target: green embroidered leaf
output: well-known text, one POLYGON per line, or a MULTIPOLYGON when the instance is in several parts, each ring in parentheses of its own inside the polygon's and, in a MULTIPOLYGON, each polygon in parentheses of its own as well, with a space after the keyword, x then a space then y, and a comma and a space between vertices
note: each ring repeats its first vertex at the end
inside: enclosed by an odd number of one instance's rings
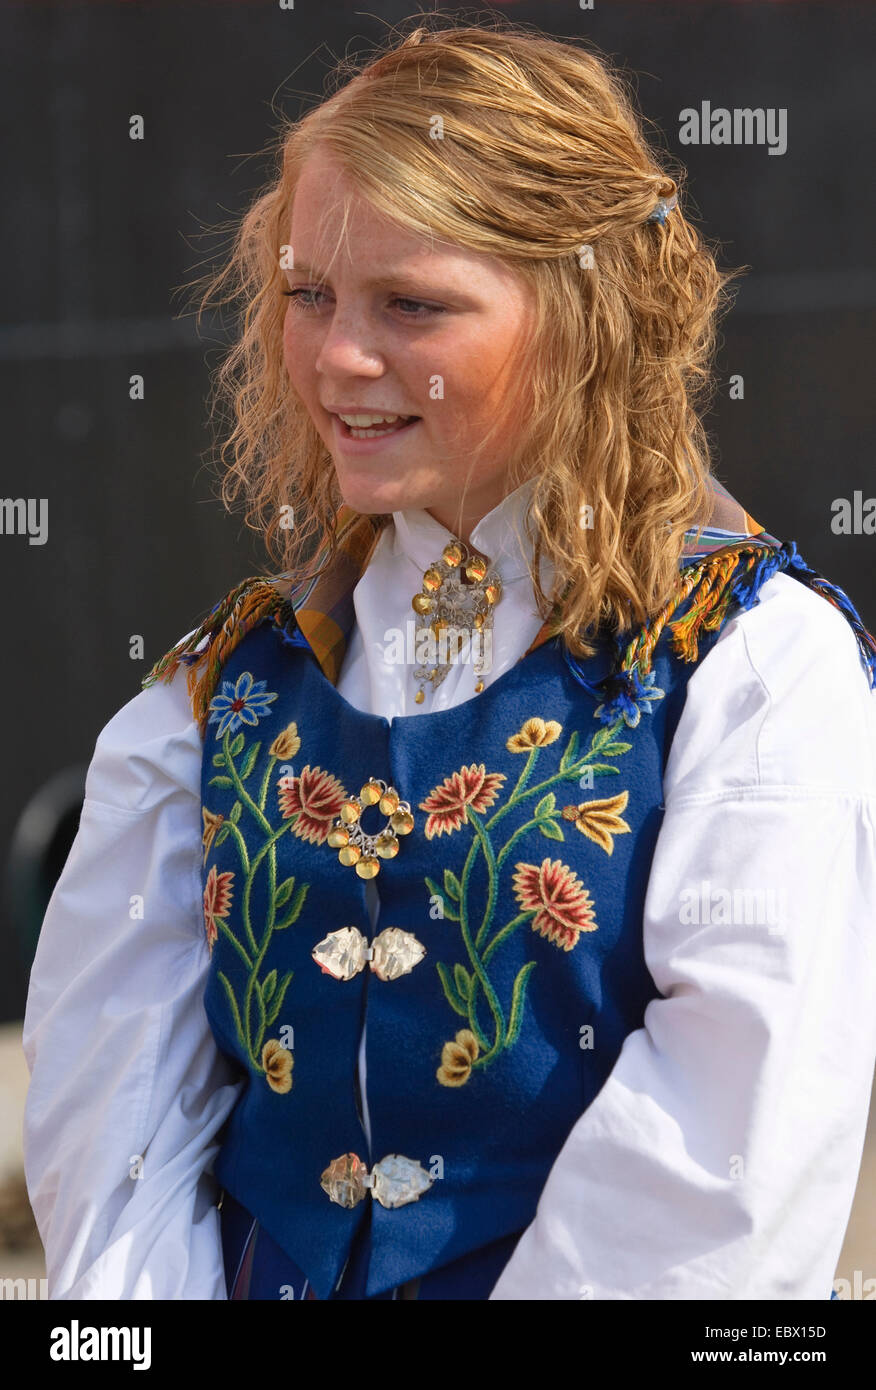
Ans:
POLYGON ((252 745, 248 752, 240 773, 241 780, 246 780, 252 771, 255 762, 259 752, 261 744, 259 742, 252 745))
POLYGON ((513 988, 511 1009, 505 1047, 511 1046, 516 1041, 521 1026, 526 989, 529 977, 536 964, 536 961, 530 961, 523 966, 517 976, 513 988))
POLYGON ((577 731, 573 731, 570 737, 569 742, 562 756, 559 766, 559 771, 565 771, 570 763, 574 761, 576 754, 579 738, 577 731))
POLYGON ((226 765, 226 761, 224 753, 220 752, 213 755, 212 762, 215 767, 222 767, 226 765))
POLYGON ((469 974, 461 964, 458 963, 454 965, 454 981, 460 999, 467 1004, 471 996, 472 980, 469 974))
POLYGON ((622 754, 627 752, 631 749, 632 744, 628 742, 614 742, 605 745, 601 751, 605 754, 622 754))
POLYGON ((259 1019, 256 1034, 255 1047, 257 1051, 260 1048, 266 1025, 266 1017, 265 1004, 263 996, 262 987, 257 980, 254 983, 254 995, 258 1008, 258 1015, 259 1019))
POLYGON ((444 873, 444 889, 447 895, 451 897, 455 902, 459 902, 461 897, 461 887, 457 878, 449 869, 445 868, 444 873))
POLYGON ((237 824, 240 818, 242 811, 242 802, 236 801, 227 819, 233 824, 237 824))
POLYGON ((221 845, 230 833, 230 825, 224 824, 217 833, 213 842, 215 846, 221 845))
POLYGON ((556 803, 556 798, 554 792, 550 792, 542 798, 535 808, 534 815, 536 818, 550 814, 554 811, 556 803))
POLYGON ((445 995, 452 1009, 462 1017, 467 1018, 469 1013, 457 994, 446 966, 439 962, 436 967, 445 995))
POLYGON ((424 881, 429 891, 431 897, 437 897, 441 902, 444 917, 452 921, 459 922, 460 920, 459 914, 452 909, 447 898, 441 889, 429 878, 425 876, 424 881))
POLYGON ((234 992, 228 979, 223 972, 219 972, 218 977, 226 992, 233 1018, 238 1039, 244 1050, 246 1050, 247 1046, 240 1015, 235 997, 234 992))
POLYGON ((305 884, 298 889, 293 898, 289 913, 282 921, 275 923, 275 929, 279 930, 287 927, 298 919, 300 914, 305 900, 309 885, 305 884))
POLYGON ((274 901, 275 908, 283 907, 291 895, 295 881, 294 875, 284 881, 278 888, 275 894, 274 901))
POLYGON ((209 781, 208 785, 226 788, 234 786, 233 781, 229 776, 219 775, 211 778, 209 781))
POLYGON ((266 1012, 266 1026, 271 1025, 276 1019, 282 1007, 286 991, 290 982, 293 977, 293 972, 290 971, 284 976, 270 1005, 266 1012))
POLYGON ((550 820, 539 826, 540 831, 546 838, 563 841, 564 837, 563 832, 559 824, 556 820, 550 820))
POLYGON ((230 745, 230 753, 232 757, 237 757, 244 747, 245 739, 244 734, 240 731, 230 745))
POLYGON ((591 742, 591 751, 597 751, 602 749, 606 743, 612 739, 613 735, 613 731, 609 725, 602 728, 593 735, 591 742))
POLYGON ((589 764, 589 768, 592 773, 607 774, 619 774, 620 769, 615 766, 608 764, 589 764))
POLYGON ((266 977, 262 985, 262 997, 266 1004, 270 1001, 275 989, 277 980, 277 973, 275 968, 266 977))

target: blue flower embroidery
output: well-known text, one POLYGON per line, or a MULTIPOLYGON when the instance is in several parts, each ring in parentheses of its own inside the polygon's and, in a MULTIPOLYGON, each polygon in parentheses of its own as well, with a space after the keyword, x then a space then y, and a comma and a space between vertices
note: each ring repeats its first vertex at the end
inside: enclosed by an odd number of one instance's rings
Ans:
POLYGON ((639 724, 642 711, 652 714, 651 702, 665 697, 665 691, 655 685, 656 673, 650 670, 642 681, 634 670, 621 672, 606 681, 606 700, 594 710, 594 717, 601 718, 603 723, 610 723, 621 714, 627 727, 634 728, 639 724))
POLYGON ((222 681, 222 693, 211 699, 208 723, 220 722, 215 736, 220 740, 227 731, 233 733, 244 724, 255 726, 260 719, 272 713, 266 706, 278 697, 276 693, 266 692, 266 681, 254 682, 252 674, 244 671, 233 685, 230 681, 222 681))

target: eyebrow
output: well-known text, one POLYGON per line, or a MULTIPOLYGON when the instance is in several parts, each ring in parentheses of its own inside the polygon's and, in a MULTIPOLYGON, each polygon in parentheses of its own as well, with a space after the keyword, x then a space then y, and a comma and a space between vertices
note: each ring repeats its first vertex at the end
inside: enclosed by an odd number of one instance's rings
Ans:
MULTIPOLYGON (((405 283, 415 285, 422 283, 416 272, 400 271, 393 274, 387 274, 371 278, 365 282, 366 286, 373 288, 388 288, 405 283)), ((283 272, 300 273, 312 277, 321 283, 326 282, 327 276, 307 266, 297 264, 291 267, 285 267, 283 272)), ((455 292, 451 290, 444 292, 455 292)))

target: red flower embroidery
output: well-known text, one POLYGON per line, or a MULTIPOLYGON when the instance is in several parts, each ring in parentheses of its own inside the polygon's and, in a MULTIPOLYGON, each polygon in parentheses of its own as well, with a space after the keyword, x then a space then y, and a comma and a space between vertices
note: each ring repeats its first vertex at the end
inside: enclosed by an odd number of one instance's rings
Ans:
POLYGON ((515 895, 523 910, 537 909, 531 923, 533 929, 565 951, 571 950, 577 943, 580 932, 597 930, 591 899, 575 873, 560 861, 545 859, 540 866, 518 862, 512 879, 515 895))
POLYGON ((283 819, 298 816, 296 823, 292 828, 294 834, 307 841, 317 844, 324 843, 333 821, 339 813, 342 805, 348 798, 344 789, 335 777, 320 768, 306 765, 299 775, 281 778, 278 783, 280 808, 283 819))
POLYGON ((443 783, 432 791, 426 799, 419 804, 419 808, 430 813, 425 824, 425 834, 427 838, 456 830, 467 820, 466 807, 470 805, 476 812, 481 813, 494 803, 498 794, 498 788, 505 779, 505 773, 486 773, 484 763, 465 767, 445 778, 443 783))
POLYGON ((226 918, 231 907, 232 899, 232 891, 231 887, 234 875, 233 871, 218 872, 214 863, 210 869, 203 892, 203 904, 206 935, 211 955, 218 933, 216 918, 226 918))

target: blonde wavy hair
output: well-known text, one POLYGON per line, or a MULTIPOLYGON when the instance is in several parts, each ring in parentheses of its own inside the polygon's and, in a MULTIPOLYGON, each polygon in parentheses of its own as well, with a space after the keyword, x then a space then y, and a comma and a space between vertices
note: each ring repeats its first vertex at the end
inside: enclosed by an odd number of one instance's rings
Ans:
POLYGON ((213 418, 219 420, 222 501, 230 509, 243 498, 248 526, 262 533, 269 554, 298 588, 333 558, 340 494, 331 457, 284 371, 282 337, 286 304, 280 249, 287 241, 297 181, 304 160, 318 148, 338 162, 361 196, 405 229, 496 257, 532 288, 537 326, 530 345, 527 419, 508 467, 508 491, 535 474, 531 503, 532 585, 543 618, 556 606, 555 627, 575 657, 593 654, 586 635, 596 624, 616 633, 646 620, 670 600, 686 531, 707 522, 709 445, 699 412, 711 388, 716 323, 729 279, 679 207, 661 223, 647 221, 659 199, 678 192, 682 171, 667 172, 647 142, 622 76, 592 52, 503 19, 475 26, 441 14, 417 18, 409 32, 395 30, 362 67, 343 60, 333 72, 336 91, 295 122, 284 120, 273 148, 277 174, 235 227, 230 258, 206 283, 198 314, 231 303, 238 314, 233 343, 213 378, 213 418), (538 580, 542 554, 555 565, 554 592, 546 596, 538 580), (439 116, 444 139, 429 139, 430 123, 439 116), (284 530, 282 509, 291 506, 295 525, 284 530), (592 525, 581 525, 583 505, 592 506, 592 525))

